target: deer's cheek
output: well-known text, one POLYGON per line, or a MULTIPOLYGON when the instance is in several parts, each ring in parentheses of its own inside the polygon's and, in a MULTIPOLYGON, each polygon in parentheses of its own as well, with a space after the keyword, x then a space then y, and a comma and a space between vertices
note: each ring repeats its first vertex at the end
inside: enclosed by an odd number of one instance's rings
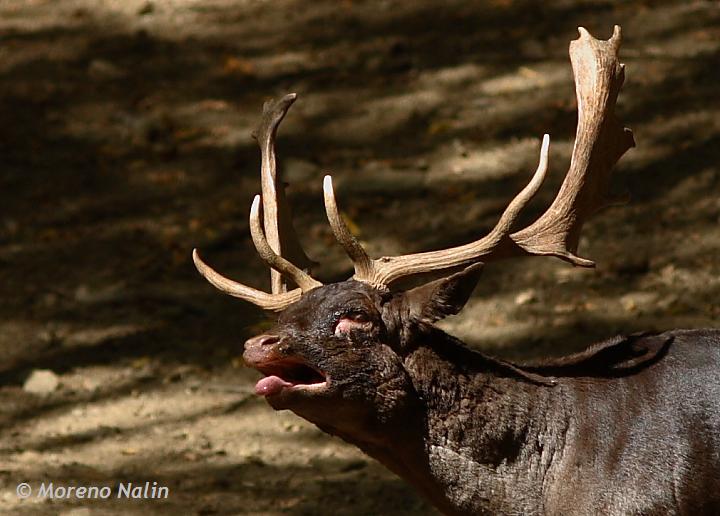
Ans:
POLYGON ((335 328, 335 335, 338 336, 348 333, 355 329, 366 330, 370 329, 372 323, 368 322, 359 322, 349 319, 345 318, 341 318, 338 322, 335 328))

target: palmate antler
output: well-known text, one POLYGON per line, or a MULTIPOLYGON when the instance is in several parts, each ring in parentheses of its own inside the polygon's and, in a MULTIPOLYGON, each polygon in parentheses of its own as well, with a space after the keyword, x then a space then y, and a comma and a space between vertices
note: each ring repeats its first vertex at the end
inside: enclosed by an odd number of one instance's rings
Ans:
POLYGON ((620 64, 617 55, 621 40, 620 27, 615 26, 613 36, 607 42, 594 39, 584 28, 579 28, 580 38, 570 43, 570 55, 574 73, 578 106, 578 126, 570 168, 555 200, 545 213, 534 223, 520 231, 512 232, 513 224, 521 211, 540 188, 547 170, 549 135, 544 136, 540 154, 540 163, 531 181, 510 203, 493 229, 485 236, 476 241, 448 249, 371 260, 358 242, 350 233, 338 214, 330 177, 326 176, 324 185, 326 209, 333 232, 355 264, 355 279, 381 287, 406 276, 451 268, 482 260, 487 261, 518 255, 543 255, 556 256, 577 266, 592 267, 595 262, 576 256, 576 252, 582 225, 589 216, 604 206, 612 168, 618 160, 634 143, 631 130, 622 127, 614 115, 615 101, 624 80, 624 65, 620 64))
MULTIPOLYGON (((547 211, 528 227, 513 232, 513 226, 519 214, 540 188, 547 172, 549 137, 545 135, 541 146, 539 166, 528 185, 511 201, 494 228, 485 236, 473 242, 448 249, 372 260, 344 223, 338 211, 330 176, 326 176, 324 182, 324 197, 327 216, 334 234, 354 263, 354 278, 384 290, 393 282, 406 276, 448 269, 480 261, 496 260, 521 255, 540 255, 555 256, 578 266, 593 267, 594 262, 576 255, 581 229, 588 217, 607 204, 606 199, 612 168, 621 156, 634 145, 632 132, 621 125, 614 115, 615 102, 624 80, 624 65, 619 63, 618 52, 621 40, 621 29, 615 25, 613 36, 607 41, 596 40, 583 28, 579 28, 580 38, 570 43, 570 56, 574 74, 578 107, 578 124, 570 168, 555 199, 547 211)), ((265 239, 259 220, 259 200, 256 196, 251 213, 251 230, 258 252, 269 265, 295 282, 301 288, 288 292, 276 291, 273 282, 273 295, 267 294, 224 278, 204 264, 194 251, 195 263, 202 274, 217 287, 234 296, 243 298, 267 309, 279 311, 299 298, 301 293, 321 285, 300 269, 281 257, 265 239)), ((270 165, 274 171, 273 139, 277 126, 295 97, 289 95, 274 105, 280 105, 292 97, 275 124, 262 163, 266 169, 266 156, 272 156, 270 165)), ((271 230, 266 218, 265 233, 270 234, 271 230)), ((263 186, 263 199, 268 194, 263 186)))

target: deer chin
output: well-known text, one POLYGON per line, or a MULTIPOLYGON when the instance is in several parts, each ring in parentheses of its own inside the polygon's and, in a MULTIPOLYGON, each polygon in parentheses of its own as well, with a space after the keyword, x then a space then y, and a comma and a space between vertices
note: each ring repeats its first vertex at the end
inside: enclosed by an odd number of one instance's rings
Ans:
POLYGON ((268 398, 285 398, 296 395, 310 396, 324 392, 328 385, 328 379, 324 373, 300 360, 294 359, 284 359, 256 365, 254 367, 266 376, 257 382, 255 389, 256 394, 268 398))

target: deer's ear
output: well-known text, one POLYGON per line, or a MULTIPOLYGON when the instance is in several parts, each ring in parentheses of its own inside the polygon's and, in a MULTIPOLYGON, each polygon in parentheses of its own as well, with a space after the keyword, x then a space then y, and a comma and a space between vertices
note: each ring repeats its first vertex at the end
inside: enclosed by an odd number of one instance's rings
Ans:
POLYGON ((445 317, 459 313, 468 300, 478 281, 483 267, 481 262, 468 267, 461 271, 447 277, 432 281, 404 292, 399 300, 403 308, 404 314, 412 319, 428 323, 432 323, 445 317))

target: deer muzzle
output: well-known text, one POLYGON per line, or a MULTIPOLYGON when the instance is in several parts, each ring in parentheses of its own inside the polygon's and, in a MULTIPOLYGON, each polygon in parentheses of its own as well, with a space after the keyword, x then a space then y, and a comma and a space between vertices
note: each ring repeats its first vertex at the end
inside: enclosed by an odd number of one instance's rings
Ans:
POLYGON ((257 370, 266 376, 259 380, 255 387, 256 394, 267 397, 281 394, 293 390, 322 389, 326 384, 326 376, 316 368, 310 365, 301 357, 287 352, 288 346, 283 345, 283 339, 276 335, 264 334, 246 340, 243 358, 246 365, 257 370))

